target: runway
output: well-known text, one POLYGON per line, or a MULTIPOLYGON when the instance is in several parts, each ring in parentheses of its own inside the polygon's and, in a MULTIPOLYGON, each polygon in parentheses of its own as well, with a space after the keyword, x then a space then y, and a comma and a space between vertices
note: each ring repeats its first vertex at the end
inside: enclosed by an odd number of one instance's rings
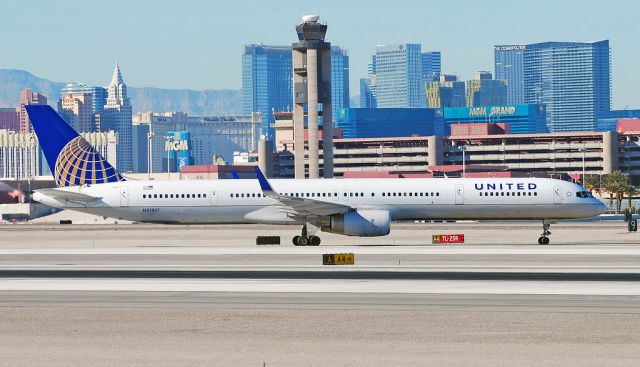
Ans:
POLYGON ((46 226, 0 227, 0 343, 3 357, 0 366, 155 365, 188 366, 192 365, 343 366, 412 366, 419 365, 476 366, 582 365, 635 366, 640 358, 640 243, 638 235, 626 233, 619 223, 578 223, 558 225, 553 235, 559 240, 548 246, 532 245, 527 237, 538 233, 537 223, 397 224, 389 238, 368 239, 327 236, 320 247, 255 246, 255 234, 295 234, 293 229, 275 229, 269 226, 46 226), (429 244, 430 235, 443 232, 464 233, 468 244, 443 246, 429 244), (354 252, 355 266, 322 266, 322 253, 354 252))
POLYGON ((636 366, 640 356, 638 297, 607 296, 446 294, 284 293, 193 292, 129 292, 21 291, 0 293, 2 366, 77 366, 89 364, 99 366, 187 366, 200 365, 223 366, 320 366, 329 365, 352 366, 414 366, 418 365, 475 366, 523 366, 546 365, 579 366, 636 366))

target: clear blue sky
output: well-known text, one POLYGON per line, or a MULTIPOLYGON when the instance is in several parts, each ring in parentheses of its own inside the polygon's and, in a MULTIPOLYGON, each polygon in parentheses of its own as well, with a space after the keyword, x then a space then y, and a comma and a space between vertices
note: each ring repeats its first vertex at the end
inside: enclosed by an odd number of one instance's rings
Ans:
POLYGON ((55 0, 11 0, 0 3, 0 67, 24 69, 42 77, 57 81, 80 81, 101 86, 108 83, 116 60, 120 63, 126 83, 133 86, 203 89, 241 88, 241 46, 246 43, 289 44, 296 39, 294 27, 303 14, 318 14, 329 26, 327 40, 348 50, 350 55, 352 96, 359 93, 357 80, 366 75, 367 63, 377 44, 410 42, 421 43, 424 49, 443 51, 443 71, 456 73, 463 78, 470 78, 475 70, 493 70, 493 44, 530 43, 552 40, 563 41, 590 41, 610 39, 613 71, 613 106, 619 108, 640 106, 640 47, 637 24, 640 13, 640 1, 634 0, 533 0, 529 1, 469 0, 414 1, 344 0, 302 1, 278 0, 267 1, 161 0, 55 0))

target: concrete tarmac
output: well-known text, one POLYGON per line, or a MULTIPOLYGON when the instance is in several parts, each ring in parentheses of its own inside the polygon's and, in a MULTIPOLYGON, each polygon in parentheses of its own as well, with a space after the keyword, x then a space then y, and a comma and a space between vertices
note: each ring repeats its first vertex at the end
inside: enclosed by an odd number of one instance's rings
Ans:
MULTIPOLYGON (((31 247, 54 246, 77 247, 114 247, 149 246, 153 247, 196 246, 212 247, 223 246, 254 246, 256 235, 281 236, 283 245, 292 246, 291 239, 300 233, 300 226, 266 225, 155 225, 151 224, 119 225, 25 225, 0 225, 0 247, 31 247)), ((323 232, 317 233, 322 239, 322 246, 381 246, 406 245, 421 246, 431 244, 431 236, 435 234, 464 234, 466 245, 537 245, 537 240, 543 228, 540 221, 525 221, 523 222, 498 222, 422 223, 393 223, 390 236, 378 237, 351 237, 323 232)), ((624 221, 577 222, 561 221, 551 226, 551 245, 600 245, 640 243, 640 233, 628 233, 624 221)))
POLYGON ((640 317, 637 299, 628 297, 538 296, 437 295, 297 294, 150 292, 4 292, 0 293, 2 366, 123 366, 263 366, 409 366, 432 365, 461 366, 636 366, 640 357, 640 317))
POLYGON ((388 238, 352 238, 322 233, 322 247, 293 247, 287 240, 299 230, 293 227, 261 226, 174 226, 152 225, 76 226, 2 225, 0 233, 0 366, 123 366, 190 366, 197 365, 226 366, 414 366, 418 365, 475 366, 637 366, 640 359, 640 234, 627 233, 623 222, 578 222, 553 225, 552 245, 534 245, 541 228, 538 222, 494 223, 396 224, 388 238), (336 252, 355 252, 356 266, 322 267, 321 254, 336 252), (465 233, 466 245, 430 245, 432 233, 465 233), (283 235, 283 246, 255 246, 255 235, 283 235))

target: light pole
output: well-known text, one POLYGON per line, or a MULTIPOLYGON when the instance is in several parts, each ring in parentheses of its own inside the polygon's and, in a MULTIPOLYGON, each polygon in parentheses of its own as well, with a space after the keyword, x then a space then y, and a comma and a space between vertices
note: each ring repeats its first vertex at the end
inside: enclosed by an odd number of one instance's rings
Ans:
POLYGON ((166 144, 165 143, 165 148, 167 151, 167 168, 168 178, 170 181, 170 153, 172 149, 172 144, 175 140, 173 136, 165 136, 166 144))
POLYGON ((152 154, 152 140, 155 135, 155 134, 151 131, 147 133, 148 145, 148 178, 150 181, 151 177, 151 173, 153 172, 152 163, 153 165, 152 154))
POLYGON ((31 179, 32 177, 30 173, 27 178, 28 180, 27 200, 28 203, 31 203, 31 179))
POLYGON ((462 173, 462 177, 465 177, 466 175, 466 145, 462 145, 458 147, 462 153, 462 167, 463 171, 462 173))

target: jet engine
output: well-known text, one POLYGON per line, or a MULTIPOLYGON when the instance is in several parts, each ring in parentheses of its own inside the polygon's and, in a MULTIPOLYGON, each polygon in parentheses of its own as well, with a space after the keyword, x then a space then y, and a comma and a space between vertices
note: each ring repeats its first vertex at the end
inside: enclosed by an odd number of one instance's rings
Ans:
POLYGON ((356 211, 352 211, 342 214, 330 216, 329 225, 322 226, 322 231, 352 236, 372 237, 375 236, 384 236, 390 234, 390 229, 391 217, 389 212, 385 210, 360 210, 356 211))

